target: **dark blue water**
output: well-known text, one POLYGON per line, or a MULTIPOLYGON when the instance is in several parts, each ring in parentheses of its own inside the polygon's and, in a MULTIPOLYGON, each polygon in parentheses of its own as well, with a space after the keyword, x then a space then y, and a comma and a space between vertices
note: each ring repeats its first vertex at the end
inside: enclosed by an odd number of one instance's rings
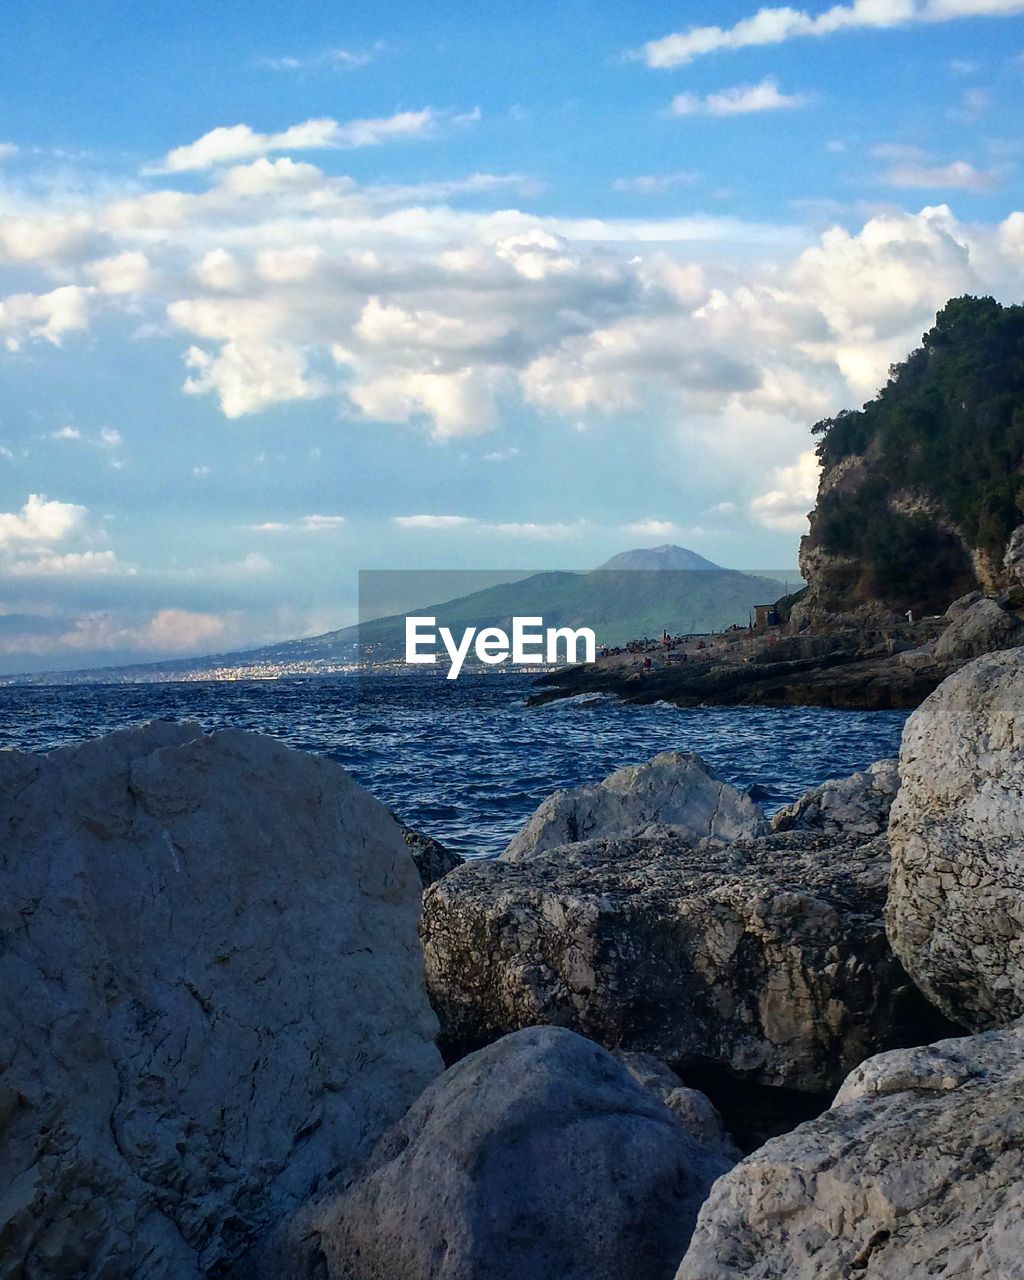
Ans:
POLYGON ((0 745, 42 750, 152 719, 192 719, 208 728, 234 726, 269 733, 298 748, 330 756, 408 822, 469 857, 496 855, 539 803, 554 789, 599 780, 623 764, 639 762, 668 749, 698 751, 723 778, 743 789, 752 789, 769 812, 830 777, 843 776, 897 750, 906 712, 853 712, 813 709, 633 707, 609 698, 572 700, 529 710, 523 703, 533 687, 530 675, 466 674, 453 683, 428 673, 410 673, 310 680, 0 688, 0 745))

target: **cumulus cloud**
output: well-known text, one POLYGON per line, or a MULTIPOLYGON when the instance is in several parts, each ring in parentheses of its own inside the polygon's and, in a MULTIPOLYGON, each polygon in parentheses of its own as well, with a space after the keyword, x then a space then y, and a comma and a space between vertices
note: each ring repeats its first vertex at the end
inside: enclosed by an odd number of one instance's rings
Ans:
MULTIPOLYGON (((194 193, 162 191, 97 202, 81 216, 94 229, 75 255, 32 261, 42 277, 68 283, 0 299, 0 342, 65 341, 103 311, 143 315, 136 331, 169 334, 180 342, 185 393, 211 398, 229 420, 330 396, 344 421, 409 424, 443 441, 471 437, 515 421, 523 402, 543 416, 594 425, 605 415, 643 412, 654 423, 703 422, 705 448, 727 440, 739 466, 748 464, 758 435, 783 432, 788 452, 809 422, 872 394, 949 296, 982 290, 1010 301, 1024 289, 1024 213, 996 225, 961 223, 946 206, 875 214, 856 230, 834 227, 818 237, 806 229, 747 223, 733 217, 599 218, 540 216, 519 207, 463 208, 448 202, 460 181, 465 193, 503 189, 493 174, 411 188, 364 187, 285 157, 251 156, 216 168, 194 193)), ((875 157, 887 167, 942 168, 924 153, 889 148, 875 157)), ((43 200, 20 211, 29 223, 49 224, 53 214, 43 200)))
POLYGON ((713 53, 757 46, 777 45, 798 37, 823 37, 850 30, 895 28, 918 22, 936 22, 975 16, 1002 16, 1024 12, 1024 0, 856 0, 851 4, 836 4, 817 15, 789 7, 765 7, 731 27, 697 26, 646 43, 634 54, 652 68, 674 68, 713 53))
POLYGON ((18 545, 60 542, 83 527, 88 514, 87 508, 81 505, 52 500, 38 494, 30 494, 19 512, 0 513, 0 549, 18 545))
POLYGON ((92 549, 86 544, 100 540, 100 535, 90 526, 88 509, 82 505, 49 499, 39 494, 30 494, 20 510, 13 512, 0 512, 0 576, 14 578, 105 575, 131 573, 132 569, 121 564, 112 549, 92 549))
POLYGON ((59 347, 62 337, 68 332, 85 329, 88 325, 91 305, 95 291, 92 287, 65 285, 44 294, 12 294, 0 300, 0 336, 9 350, 17 350, 25 338, 42 338, 59 347))
POLYGON ((758 83, 734 87, 702 97, 691 93, 676 95, 671 104, 672 113, 679 116, 701 115, 720 117, 802 107, 811 100, 806 94, 785 94, 780 91, 777 81, 770 77, 758 83))
MULTIPOLYGON (((377 146, 392 140, 432 136, 447 116, 428 107, 417 111, 402 111, 387 117, 366 118, 343 122, 330 118, 311 119, 275 133, 259 133, 246 124, 216 127, 192 142, 169 151, 155 172, 176 173, 206 169, 233 161, 266 156, 270 153, 284 151, 352 149, 377 146)), ((469 115, 455 118, 465 121, 469 115)))
POLYGON ((142 293, 151 282, 151 268, 146 255, 138 251, 126 251, 113 256, 96 260, 85 265, 84 271, 103 293, 116 295, 142 293))
POLYGON ((771 478, 772 488, 749 503, 749 516, 757 523, 769 529, 784 532, 807 532, 807 513, 813 508, 816 499, 820 466, 814 450, 807 450, 792 464, 775 468, 771 478))

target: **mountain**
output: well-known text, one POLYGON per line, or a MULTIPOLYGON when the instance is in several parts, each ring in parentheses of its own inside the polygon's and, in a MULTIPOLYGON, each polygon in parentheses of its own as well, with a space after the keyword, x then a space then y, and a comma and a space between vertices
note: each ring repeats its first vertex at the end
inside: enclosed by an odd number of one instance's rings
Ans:
POLYGON ((620 553, 599 566, 599 570, 665 570, 688 571, 721 570, 721 566, 717 565, 692 551, 672 544, 664 544, 653 548, 636 549, 620 553))
POLYGON ((101 670, 19 678, 24 683, 215 678, 229 676, 258 677, 287 674, 327 674, 359 661, 390 662, 404 657, 406 612, 430 616, 457 634, 467 627, 497 626, 509 631, 512 617, 543 617, 545 627, 593 627, 600 645, 618 646, 643 636, 660 637, 663 630, 689 634, 722 630, 734 624, 746 625, 752 607, 779 597, 782 579, 723 569, 680 547, 660 547, 623 553, 591 572, 554 572, 535 574, 491 585, 436 604, 425 604, 415 594, 418 582, 426 580, 434 591, 443 591, 442 582, 458 583, 475 579, 473 574, 409 575, 402 611, 343 629, 247 651, 101 670))
POLYGON ((954 599, 973 589, 1001 591, 1014 585, 1005 560, 1015 532, 1024 520, 1024 306, 1002 306, 991 298, 962 297, 948 302, 917 350, 891 369, 887 386, 859 411, 846 411, 813 427, 823 468, 816 506, 800 551, 801 571, 809 590, 801 607, 807 615, 878 610, 940 612, 954 599))

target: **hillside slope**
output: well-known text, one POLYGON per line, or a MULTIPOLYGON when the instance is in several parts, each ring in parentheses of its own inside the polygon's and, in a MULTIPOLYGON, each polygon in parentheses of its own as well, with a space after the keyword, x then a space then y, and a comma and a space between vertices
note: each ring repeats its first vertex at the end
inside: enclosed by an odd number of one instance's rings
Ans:
POLYGON ((817 503, 800 555, 801 570, 810 587, 801 612, 837 613, 876 610, 940 612, 954 599, 975 588, 995 593, 1015 584, 1005 562, 1009 542, 1024 518, 1024 306, 1003 307, 991 298, 964 297, 948 302, 917 350, 891 369, 887 386, 859 411, 845 412, 817 424, 818 450, 823 468, 817 503))

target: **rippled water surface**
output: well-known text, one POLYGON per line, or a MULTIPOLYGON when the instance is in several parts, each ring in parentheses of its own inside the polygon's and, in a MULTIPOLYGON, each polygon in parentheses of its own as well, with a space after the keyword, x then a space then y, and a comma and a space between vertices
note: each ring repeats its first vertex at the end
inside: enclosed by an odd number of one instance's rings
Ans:
POLYGON ((534 808, 554 789, 599 780, 614 769, 670 749, 698 751, 727 781, 754 792, 769 812, 830 777, 843 776, 897 750, 906 712, 851 712, 815 709, 633 707, 609 698, 584 698, 527 709, 532 676, 467 674, 454 682, 419 673, 308 680, 0 688, 0 745, 42 750, 152 719, 192 719, 208 728, 233 726, 270 733, 294 747, 331 756, 412 825, 440 839, 467 857, 497 854, 534 808))

